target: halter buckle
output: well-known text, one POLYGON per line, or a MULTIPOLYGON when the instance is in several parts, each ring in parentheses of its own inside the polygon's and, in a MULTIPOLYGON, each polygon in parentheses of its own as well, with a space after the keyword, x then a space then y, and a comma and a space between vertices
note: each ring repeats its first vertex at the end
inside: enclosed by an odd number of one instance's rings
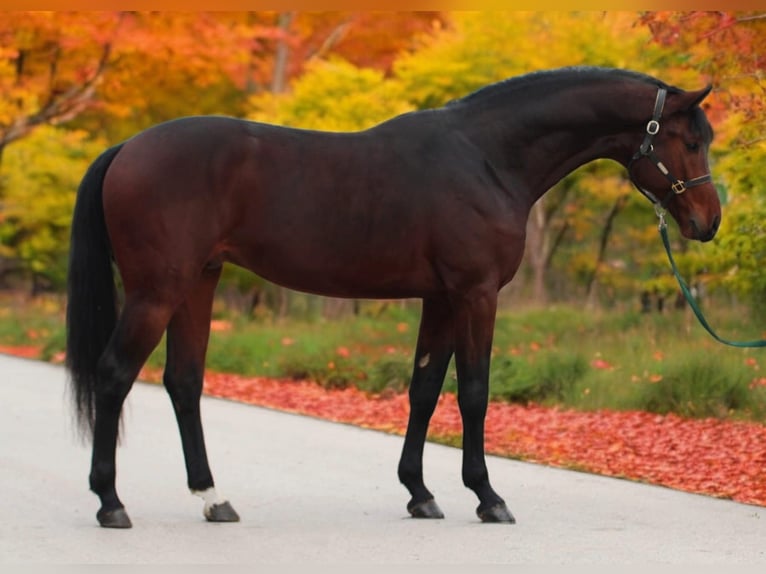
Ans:
POLYGON ((687 188, 686 183, 680 180, 676 180, 671 186, 671 187, 673 191, 676 195, 679 195, 685 192, 687 188))
POLYGON ((647 123, 646 130, 648 134, 653 136, 657 134, 659 132, 660 126, 659 122, 656 120, 652 119, 647 123))

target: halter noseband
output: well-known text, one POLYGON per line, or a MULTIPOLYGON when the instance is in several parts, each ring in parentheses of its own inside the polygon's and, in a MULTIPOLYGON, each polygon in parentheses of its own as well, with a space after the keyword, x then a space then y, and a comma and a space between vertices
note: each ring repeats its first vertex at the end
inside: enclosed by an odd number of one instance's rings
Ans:
POLYGON ((638 190, 654 204, 656 208, 664 209, 672 198, 683 193, 689 188, 695 187, 712 181, 712 177, 709 173, 686 181, 674 177, 654 152, 653 141, 660 129, 659 121, 662 115, 667 94, 667 89, 660 87, 657 93, 652 119, 647 123, 645 137, 639 149, 632 157, 627 167, 629 178, 638 190), (673 193, 667 194, 664 200, 660 201, 655 195, 641 187, 634 179, 631 170, 634 162, 642 158, 648 158, 668 180, 673 193))

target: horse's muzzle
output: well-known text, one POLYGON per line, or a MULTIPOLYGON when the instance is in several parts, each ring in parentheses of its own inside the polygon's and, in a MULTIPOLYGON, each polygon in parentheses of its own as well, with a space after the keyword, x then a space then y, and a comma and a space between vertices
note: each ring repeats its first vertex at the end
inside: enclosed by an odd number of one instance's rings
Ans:
POLYGON ((690 223, 692 234, 691 238, 703 242, 708 242, 714 238, 719 228, 721 219, 719 215, 715 215, 709 227, 705 228, 701 228, 698 222, 692 216, 690 223))

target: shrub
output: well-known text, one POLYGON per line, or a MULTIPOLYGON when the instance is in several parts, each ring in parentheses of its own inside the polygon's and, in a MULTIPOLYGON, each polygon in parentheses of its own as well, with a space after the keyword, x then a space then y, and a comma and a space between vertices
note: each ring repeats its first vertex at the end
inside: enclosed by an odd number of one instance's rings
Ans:
POLYGON ((540 403, 561 401, 578 381, 589 369, 587 361, 581 354, 551 350, 541 352, 528 360, 505 357, 497 357, 493 362, 490 378, 490 395, 492 399, 499 399, 524 404, 533 402, 540 403))
POLYGON ((379 393, 387 391, 401 392, 408 388, 410 381, 413 367, 410 360, 402 358, 382 358, 373 364, 370 371, 370 377, 364 386, 365 390, 375 393, 379 393))
POLYGON ((701 353, 694 353, 675 361, 669 361, 662 371, 662 380, 653 384, 649 383, 643 384, 639 393, 639 406, 644 410, 661 414, 674 413, 682 416, 701 418, 710 417, 725 418, 736 413, 749 416, 759 416, 766 411, 763 394, 752 388, 753 371, 741 363, 720 360, 701 353))

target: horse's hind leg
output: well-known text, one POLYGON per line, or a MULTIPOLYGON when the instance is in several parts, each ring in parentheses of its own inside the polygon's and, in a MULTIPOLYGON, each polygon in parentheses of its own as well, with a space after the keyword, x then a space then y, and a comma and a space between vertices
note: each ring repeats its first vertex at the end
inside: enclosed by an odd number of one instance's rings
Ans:
POLYGON ((229 503, 218 498, 207 457, 200 412, 200 400, 202 392, 206 353, 209 335, 213 295, 222 269, 205 270, 199 284, 190 292, 185 301, 175 312, 168 327, 167 346, 167 359, 164 377, 164 383, 172 401, 180 432, 190 490, 205 500, 204 514, 207 520, 215 522, 236 522, 240 518, 229 503))
POLYGON ((99 380, 95 398, 95 417, 91 469, 89 478, 91 490, 99 496, 101 503, 97 518, 101 526, 115 528, 131 528, 131 522, 116 492, 116 448, 121 410, 125 399, 142 366, 161 338, 172 310, 170 305, 134 296, 128 298, 115 330, 98 364, 99 380))
POLYGON ((409 420, 398 470, 399 479, 409 491, 412 497, 407 506, 408 511, 414 518, 443 518, 443 514, 424 483, 422 462, 424 448, 429 422, 436 406, 449 362, 452 355, 454 337, 451 308, 446 300, 436 299, 424 299, 423 308, 415 356, 415 364, 409 392, 410 406, 409 420))

